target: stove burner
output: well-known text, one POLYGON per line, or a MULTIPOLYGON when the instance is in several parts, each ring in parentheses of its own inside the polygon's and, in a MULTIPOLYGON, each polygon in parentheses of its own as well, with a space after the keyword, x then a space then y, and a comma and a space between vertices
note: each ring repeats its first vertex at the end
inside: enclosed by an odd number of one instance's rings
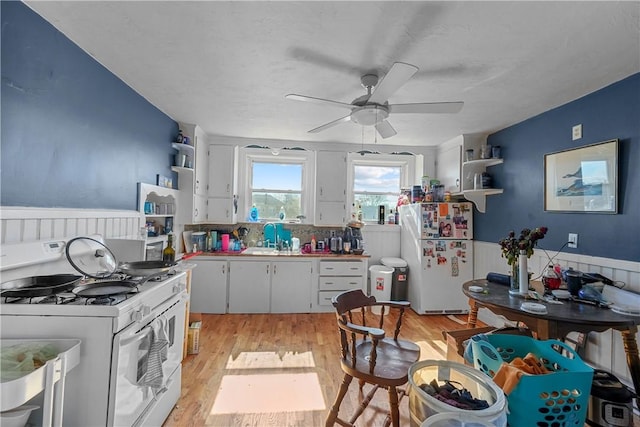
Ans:
POLYGON ((115 297, 103 296, 105 297, 97 297, 93 299, 87 299, 86 305, 114 305, 114 302, 118 299, 115 297))

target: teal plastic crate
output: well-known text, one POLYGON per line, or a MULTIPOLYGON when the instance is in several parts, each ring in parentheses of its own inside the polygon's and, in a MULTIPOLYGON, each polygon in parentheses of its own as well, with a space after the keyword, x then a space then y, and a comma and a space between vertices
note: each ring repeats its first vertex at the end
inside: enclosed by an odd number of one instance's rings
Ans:
POLYGON ((508 409, 507 423, 512 427, 530 426, 543 427, 556 427, 583 426, 586 418, 593 375, 593 369, 584 363, 575 351, 563 343, 557 340, 540 341, 523 335, 487 335, 487 341, 472 341, 473 358, 475 367, 493 378, 503 362, 509 363, 516 357, 524 358, 529 353, 536 355, 546 368, 553 373, 538 375, 523 375, 517 385, 507 397, 508 409))

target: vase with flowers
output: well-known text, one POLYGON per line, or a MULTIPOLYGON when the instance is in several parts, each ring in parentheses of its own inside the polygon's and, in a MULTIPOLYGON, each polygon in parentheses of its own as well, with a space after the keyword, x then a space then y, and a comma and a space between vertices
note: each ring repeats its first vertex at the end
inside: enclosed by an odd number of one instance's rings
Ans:
POLYGON ((515 231, 510 231, 508 237, 500 240, 499 242, 502 252, 502 257, 507 259, 507 263, 511 268, 511 279, 510 294, 519 295, 524 295, 528 293, 529 285, 529 278, 527 268, 527 260, 534 252, 534 248, 539 240, 543 239, 548 230, 547 227, 538 227, 533 230, 526 228, 521 231, 520 236, 516 238, 515 231))

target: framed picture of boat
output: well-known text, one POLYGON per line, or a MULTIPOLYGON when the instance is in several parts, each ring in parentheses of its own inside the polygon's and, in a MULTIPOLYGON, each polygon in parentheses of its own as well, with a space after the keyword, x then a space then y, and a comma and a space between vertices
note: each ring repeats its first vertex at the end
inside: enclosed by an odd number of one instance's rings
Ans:
POLYGON ((618 199, 618 140, 614 139, 572 149, 546 154, 544 160, 544 210, 554 212, 617 213, 618 199))

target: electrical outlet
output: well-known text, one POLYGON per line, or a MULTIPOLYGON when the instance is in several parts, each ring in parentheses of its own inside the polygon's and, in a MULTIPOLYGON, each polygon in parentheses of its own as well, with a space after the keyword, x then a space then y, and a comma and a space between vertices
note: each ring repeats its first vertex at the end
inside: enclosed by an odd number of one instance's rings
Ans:
POLYGON ((582 138, 582 126, 583 125, 579 124, 572 127, 572 140, 577 140, 582 138))
POLYGON ((568 248, 577 248, 578 246, 578 234, 576 233, 569 233, 568 238, 568 248))

